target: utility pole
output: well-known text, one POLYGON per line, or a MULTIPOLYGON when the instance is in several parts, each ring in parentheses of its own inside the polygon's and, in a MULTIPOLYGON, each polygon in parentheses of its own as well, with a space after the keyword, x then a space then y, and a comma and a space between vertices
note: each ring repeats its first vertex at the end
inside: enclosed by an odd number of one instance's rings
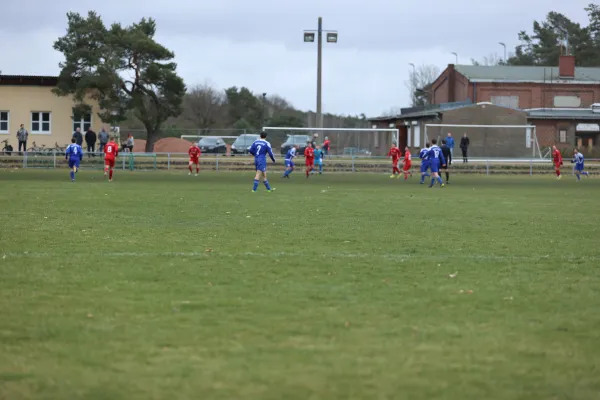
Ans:
POLYGON ((312 30, 304 30, 304 42, 314 42, 315 38, 315 32, 317 35, 317 82, 316 115, 316 119, 315 123, 317 128, 323 128, 322 105, 322 35, 324 31, 327 35, 327 43, 337 43, 337 38, 338 36, 337 31, 322 30, 322 17, 318 17, 318 28, 316 31, 312 30))

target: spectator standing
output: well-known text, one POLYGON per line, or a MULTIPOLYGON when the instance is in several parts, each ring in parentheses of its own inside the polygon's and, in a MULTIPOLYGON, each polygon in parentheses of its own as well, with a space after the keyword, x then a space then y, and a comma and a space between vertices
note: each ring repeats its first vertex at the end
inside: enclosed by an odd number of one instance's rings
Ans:
POLYGON ((76 141, 75 143, 80 146, 82 145, 83 141, 83 136, 79 127, 78 126, 72 136, 72 138, 76 139, 76 141))
POLYGON ((22 151, 26 151, 27 149, 28 131, 25 129, 23 123, 22 125, 21 123, 20 128, 17 132, 16 136, 18 140, 18 149, 20 156, 22 153, 22 151), (23 150, 20 149, 22 148, 23 150))
POLYGON ((453 137, 452 138, 452 133, 448 132, 446 140, 446 144, 449 149, 452 156, 454 155, 453 152, 453 150, 455 146, 455 141, 453 137))
POLYGON ((99 152, 102 153, 104 152, 104 148, 108 142, 109 136, 104 127, 103 127, 98 135, 99 145, 99 152))
POLYGON ((467 133, 464 133, 463 138, 461 138, 460 144, 461 152, 462 150, 463 163, 468 163, 468 148, 470 144, 470 141, 467 135, 467 133))
POLYGON ((126 148, 127 148, 129 152, 133 152, 134 144, 134 139, 132 134, 130 133, 129 133, 126 144, 126 148))
POLYGON ((87 146, 88 157, 95 156, 95 145, 97 140, 97 136, 95 132, 89 127, 85 135, 85 139, 87 146))

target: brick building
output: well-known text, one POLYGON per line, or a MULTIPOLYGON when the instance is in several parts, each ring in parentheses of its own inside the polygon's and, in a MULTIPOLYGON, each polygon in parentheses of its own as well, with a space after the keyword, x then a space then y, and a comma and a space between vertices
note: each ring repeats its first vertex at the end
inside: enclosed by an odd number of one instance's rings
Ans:
MULTIPOLYGON (((401 115, 372 119, 373 126, 382 127, 398 126, 401 131, 401 143, 414 147, 415 132, 422 136, 424 124, 439 123, 449 123, 450 115, 458 113, 449 111, 468 107, 472 108, 463 115, 469 115, 470 120, 462 119, 462 124, 510 125, 506 122, 516 115, 526 116, 525 121, 519 124, 533 124, 536 128, 536 135, 541 148, 555 144, 565 149, 575 146, 582 147, 588 154, 600 145, 600 111, 600 78, 600 68, 576 67, 574 56, 561 56, 557 67, 525 66, 495 66, 449 65, 431 85, 423 89, 431 105, 420 109, 404 109, 401 115), (466 104, 487 104, 496 105, 483 111, 483 107, 473 107, 466 104), (520 111, 508 118, 509 110, 520 111), (480 117, 477 112, 484 112, 480 117)), ((505 152, 499 149, 487 149, 481 156, 489 156, 505 152)), ((519 139, 512 147, 519 148, 523 142, 519 139)))

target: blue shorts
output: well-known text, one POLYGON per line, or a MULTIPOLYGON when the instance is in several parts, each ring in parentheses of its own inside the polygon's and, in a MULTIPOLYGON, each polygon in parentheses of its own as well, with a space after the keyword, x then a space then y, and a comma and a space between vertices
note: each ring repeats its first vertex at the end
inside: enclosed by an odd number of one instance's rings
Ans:
POLYGON ((432 173, 438 173, 439 171, 440 165, 439 161, 431 161, 430 164, 430 169, 432 173))
POLYGON ((429 162, 427 161, 425 161, 421 163, 420 170, 421 173, 427 172, 427 171, 429 168, 429 162))
POLYGON ((314 165, 319 166, 323 165, 323 164, 322 160, 315 160, 314 163, 314 165))
POLYGON ((582 172, 584 169, 584 165, 582 164, 576 164, 575 166, 575 170, 579 172, 582 172))
POLYGON ((294 162, 291 160, 286 159, 285 162, 285 167, 287 168, 289 167, 294 168, 295 166, 294 162))
POLYGON ((69 168, 71 168, 75 167, 79 168, 80 164, 80 159, 69 159, 68 164, 69 168))
POLYGON ((265 172, 266 172, 267 166, 266 160, 255 160, 255 167, 256 171, 265 172))

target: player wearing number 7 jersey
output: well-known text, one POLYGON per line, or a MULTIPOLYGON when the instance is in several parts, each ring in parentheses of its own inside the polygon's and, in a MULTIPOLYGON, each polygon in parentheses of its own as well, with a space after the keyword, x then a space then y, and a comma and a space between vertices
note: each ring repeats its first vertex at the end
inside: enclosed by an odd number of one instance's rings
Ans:
POLYGON ((111 137, 109 142, 104 146, 105 159, 104 157, 105 162, 104 177, 108 172, 109 182, 113 181, 112 180, 113 174, 116 158, 118 155, 118 145, 114 142, 115 138, 111 137))
POLYGON ((267 134, 266 132, 262 132, 259 139, 253 142, 248 152, 255 157, 255 162, 256 174, 254 179, 254 183, 252 191, 256 192, 259 185, 261 176, 262 176, 264 184, 268 192, 272 191, 267 178, 267 154, 275 164, 275 158, 270 143, 266 140, 267 134))

